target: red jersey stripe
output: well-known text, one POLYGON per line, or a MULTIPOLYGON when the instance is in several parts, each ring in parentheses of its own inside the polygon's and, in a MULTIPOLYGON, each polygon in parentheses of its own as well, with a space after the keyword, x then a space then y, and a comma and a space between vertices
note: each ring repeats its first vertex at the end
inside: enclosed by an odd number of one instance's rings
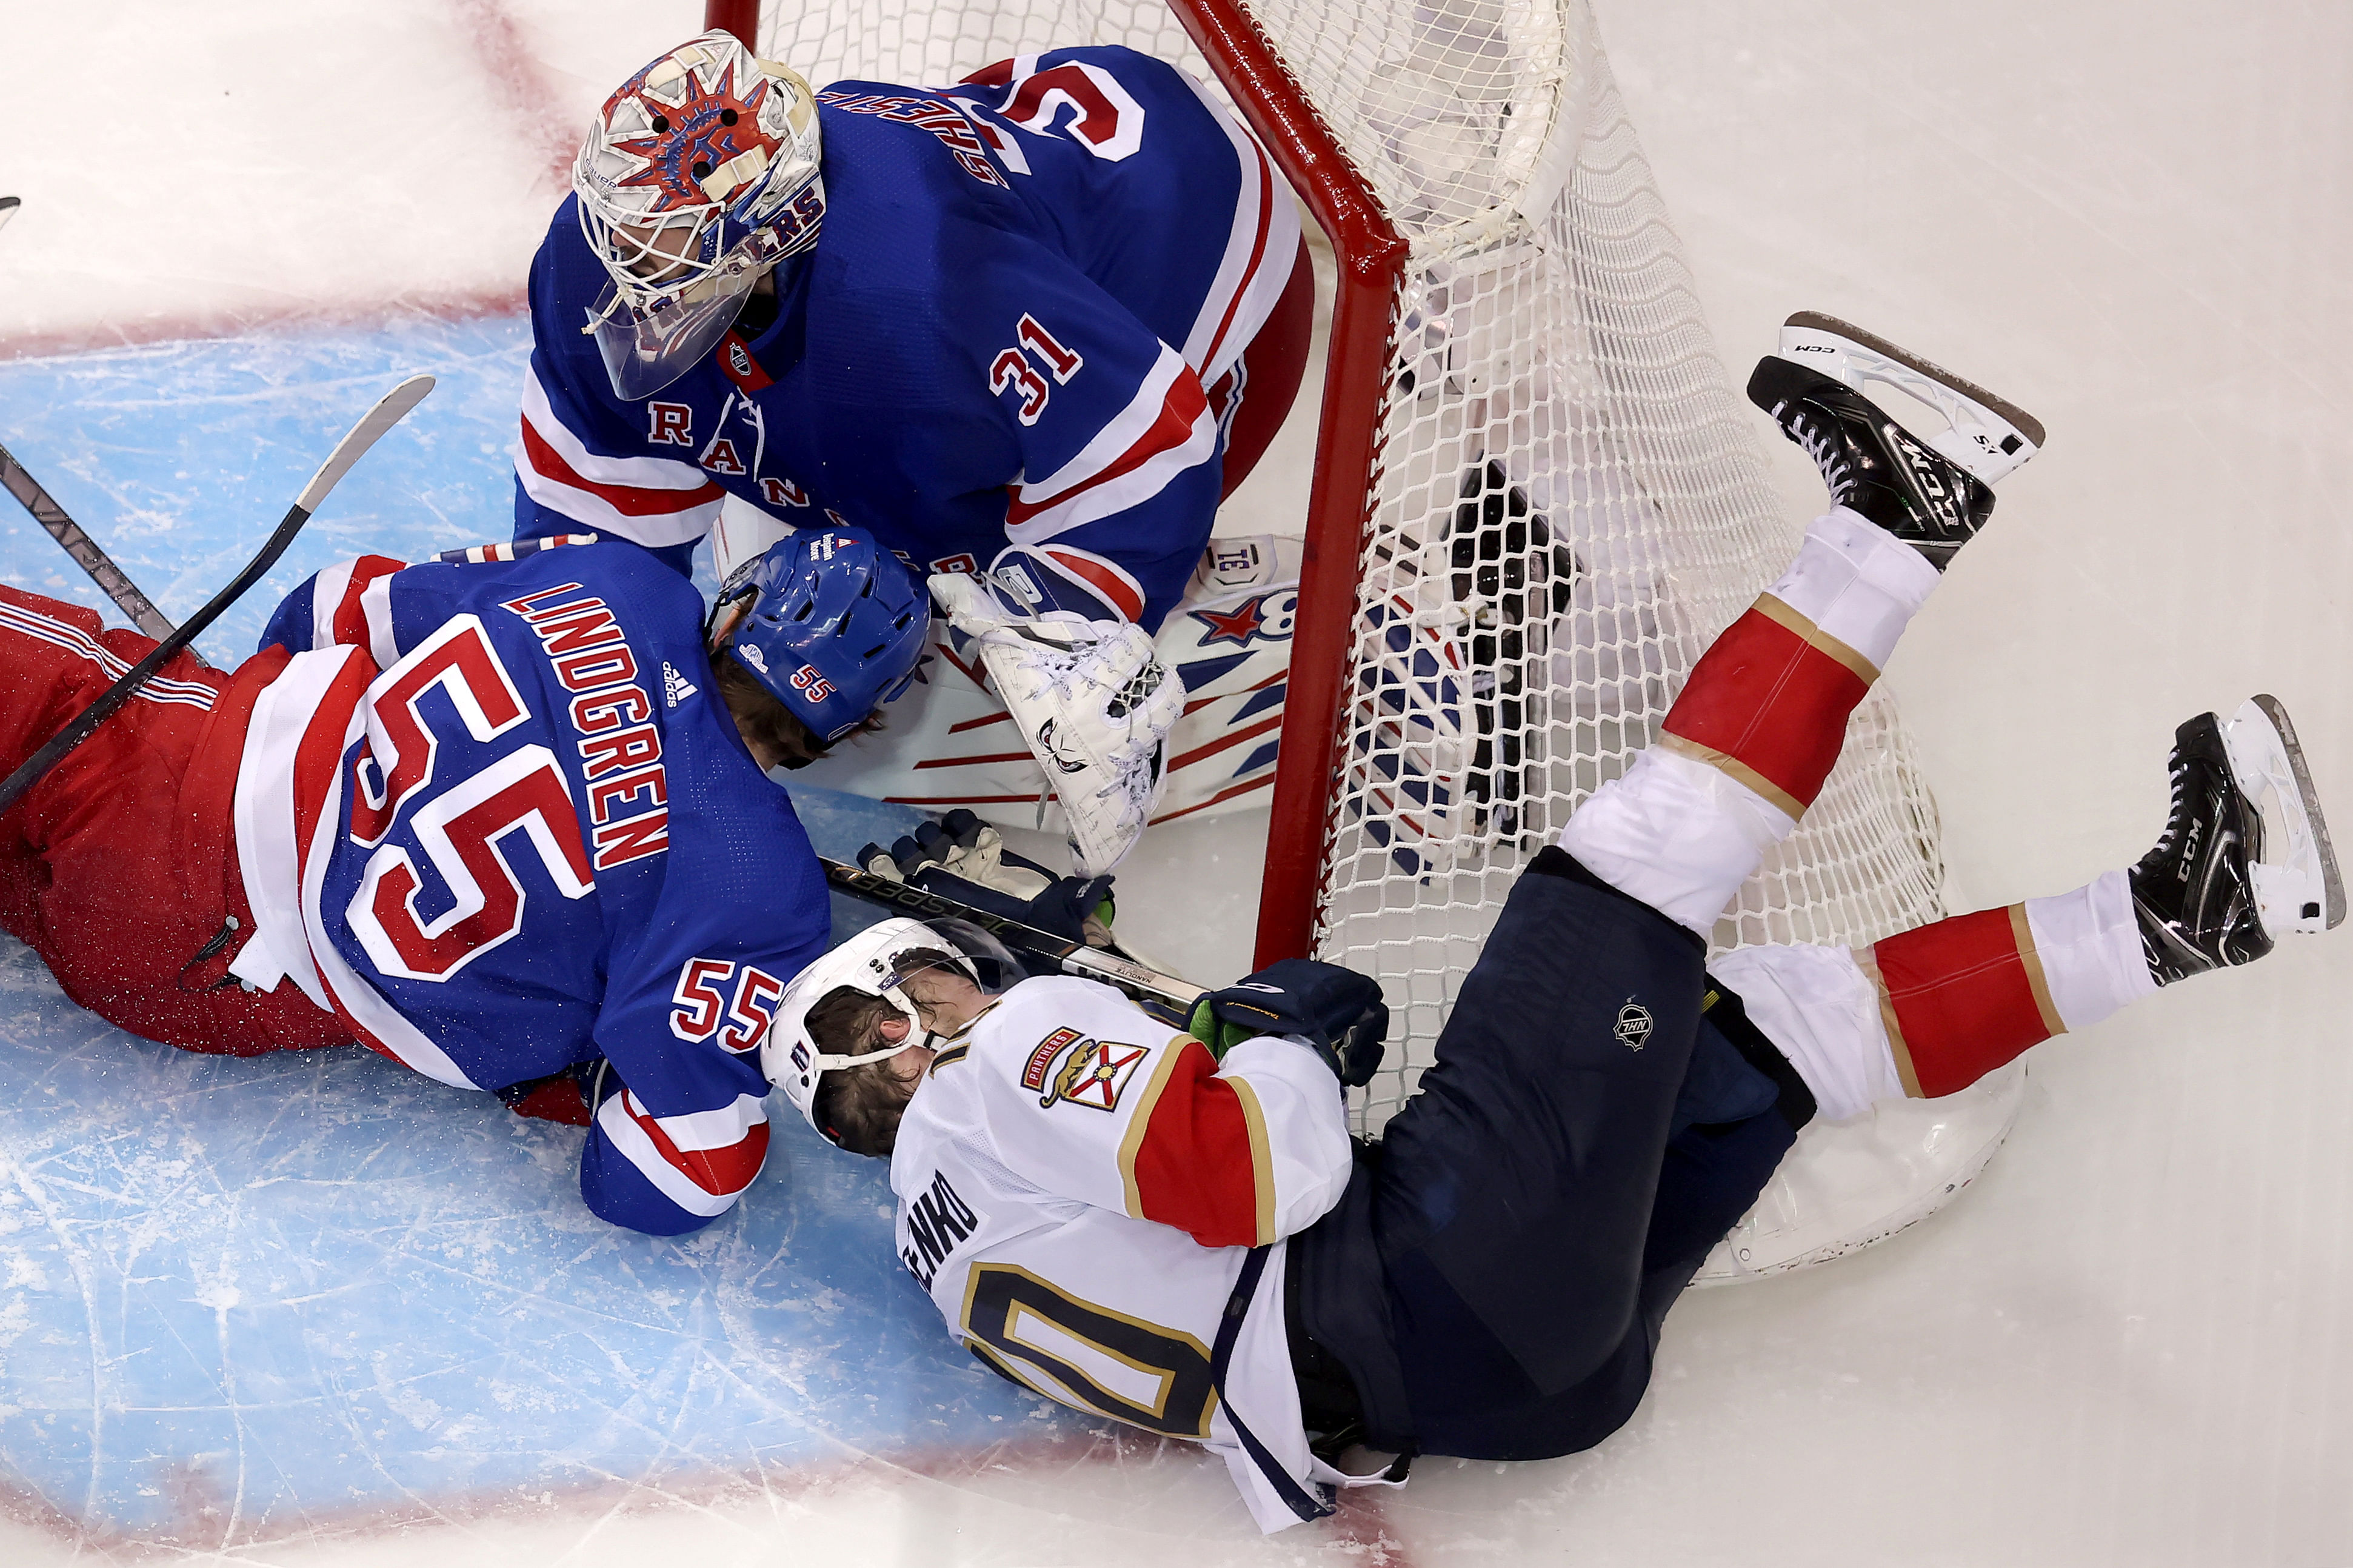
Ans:
POLYGON ((1092 475, 1053 494, 1033 501, 1024 500, 1018 487, 1008 487, 1007 526, 1012 528, 1066 503, 1081 494, 1125 476, 1160 454, 1183 447, 1191 437, 1196 423, 1208 416, 1208 401, 1198 379, 1187 367, 1172 379, 1157 416, 1141 437, 1124 453, 1092 475))
POLYGON ((1173 1054, 1134 1114, 1142 1130, 1122 1152, 1137 1216, 1184 1229, 1204 1247, 1252 1246, 1271 1238, 1273 1204, 1271 1171, 1264 1168, 1269 1142, 1254 1100, 1237 1093, 1235 1084, 1217 1076, 1218 1065, 1203 1044, 1187 1037, 1178 1037, 1171 1045, 1173 1054))
POLYGON ((694 489, 654 489, 599 483, 578 474, 525 417, 521 423, 522 445, 534 470, 546 479, 596 496, 627 517, 642 517, 679 513, 722 500, 724 492, 715 483, 706 482, 694 489))
POLYGON ((624 1100, 624 1110, 643 1131, 663 1160, 712 1196, 731 1196, 743 1191, 759 1174, 769 1142, 770 1128, 765 1121, 753 1124, 736 1142, 717 1148, 681 1151, 659 1125, 657 1119, 645 1113, 631 1096, 624 1100))

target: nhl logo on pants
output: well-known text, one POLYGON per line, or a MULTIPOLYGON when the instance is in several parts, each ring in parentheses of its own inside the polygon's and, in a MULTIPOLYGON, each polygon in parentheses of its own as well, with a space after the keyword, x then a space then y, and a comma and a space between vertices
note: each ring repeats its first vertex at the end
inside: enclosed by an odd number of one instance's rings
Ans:
POLYGON ((1652 1028, 1652 1016, 1649 1010, 1630 998, 1619 1011, 1614 1028, 1615 1037, 1631 1050, 1639 1051, 1642 1049, 1652 1028))

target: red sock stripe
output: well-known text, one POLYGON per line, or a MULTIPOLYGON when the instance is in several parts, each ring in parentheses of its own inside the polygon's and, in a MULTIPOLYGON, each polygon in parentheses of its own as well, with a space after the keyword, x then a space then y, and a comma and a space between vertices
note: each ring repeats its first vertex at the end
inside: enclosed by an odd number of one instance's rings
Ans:
POLYGON ((1874 964, 1897 1066, 1908 1092, 1926 1099, 1957 1092, 2062 1029, 2024 917, 2022 904, 1957 916, 1885 939, 1869 951, 1870 966, 1874 964))
POLYGON ((1768 614, 1761 600, 1715 641, 1694 668, 1664 722, 1669 734, 1738 765, 1729 770, 1767 795, 1795 816, 1811 805, 1841 750, 1849 714, 1869 690, 1869 680, 1843 659, 1808 637, 1809 623, 1775 603, 1768 614))

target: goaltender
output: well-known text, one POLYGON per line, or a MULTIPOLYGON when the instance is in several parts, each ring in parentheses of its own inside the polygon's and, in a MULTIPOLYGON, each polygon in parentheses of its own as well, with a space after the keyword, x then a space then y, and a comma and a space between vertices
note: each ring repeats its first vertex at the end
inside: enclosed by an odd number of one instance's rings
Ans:
POLYGON ((1074 978, 1026 979, 971 927, 889 921, 810 966, 786 994, 766 1047, 770 1074, 820 1131, 851 1151, 890 1158, 899 1253, 961 1342, 1002 1374, 1065 1404, 1220 1449, 1256 1520, 1269 1531, 1330 1510, 1333 1486, 1399 1479, 1404 1468, 1349 1478, 1330 1464, 1345 1446, 1498 1459, 1548 1458, 1599 1443, 1641 1401, 1664 1314, 1714 1244, 1748 1207, 1810 1117, 1851 1118, 1882 1097, 1948 1095, 2058 1030, 2082 1027, 2179 978, 2263 957, 2284 931, 2318 931, 2342 920, 2344 900, 2292 729, 2276 701, 2258 697, 2227 724, 2203 713, 2178 729, 2165 833, 2139 862, 2065 894, 1941 921, 1861 949, 1743 948, 1704 968, 1704 934, 1769 846, 1790 833, 1838 754, 1848 715, 1957 551, 1989 515, 1991 491, 1835 378, 1768 356, 1749 391, 1814 458, 1833 494, 1789 570, 1701 659, 1652 747, 1589 801, 1520 879, 1436 1046, 1436 1061, 1377 1145, 1351 1145, 1337 1085, 1369 1076, 1387 1019, 1373 982, 1335 967, 1292 960, 1205 1000, 1179 1037, 1108 988, 1074 978))

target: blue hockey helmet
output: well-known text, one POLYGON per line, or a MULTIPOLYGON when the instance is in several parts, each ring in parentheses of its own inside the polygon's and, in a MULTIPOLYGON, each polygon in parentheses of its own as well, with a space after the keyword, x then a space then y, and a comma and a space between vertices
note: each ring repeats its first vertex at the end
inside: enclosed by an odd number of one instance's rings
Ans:
POLYGON ((862 529, 840 526, 794 532, 730 574, 713 609, 708 642, 712 652, 728 651, 820 742, 830 743, 854 729, 879 707, 899 697, 913 679, 929 633, 930 598, 902 563, 862 529))

